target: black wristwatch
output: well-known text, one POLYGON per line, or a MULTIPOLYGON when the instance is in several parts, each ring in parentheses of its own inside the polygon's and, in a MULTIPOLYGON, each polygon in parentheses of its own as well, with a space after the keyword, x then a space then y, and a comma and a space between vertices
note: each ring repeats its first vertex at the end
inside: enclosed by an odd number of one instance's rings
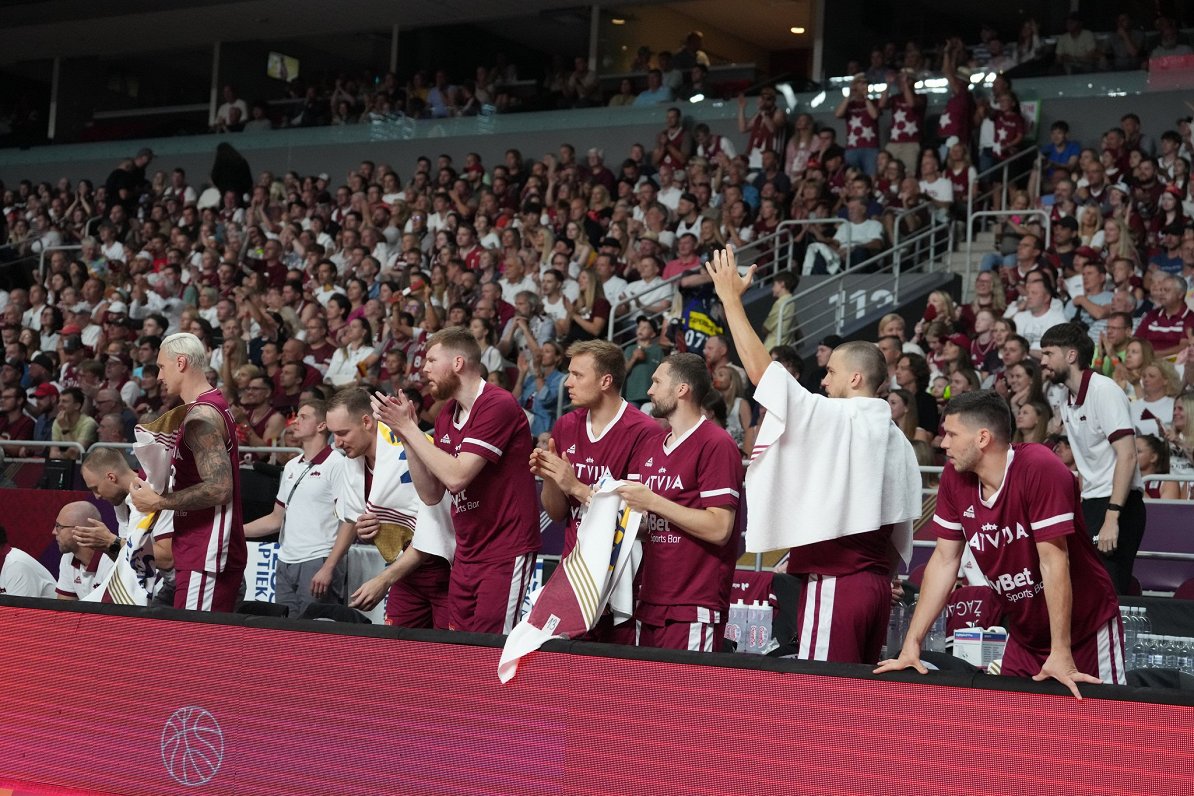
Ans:
POLYGON ((1123 513, 1123 506, 1119 504, 1113 503, 1109 503, 1107 506, 1107 511, 1115 511, 1119 513, 1123 513))
POLYGON ((123 540, 121 538, 117 537, 109 546, 106 551, 108 556, 114 560, 119 554, 124 544, 123 540))

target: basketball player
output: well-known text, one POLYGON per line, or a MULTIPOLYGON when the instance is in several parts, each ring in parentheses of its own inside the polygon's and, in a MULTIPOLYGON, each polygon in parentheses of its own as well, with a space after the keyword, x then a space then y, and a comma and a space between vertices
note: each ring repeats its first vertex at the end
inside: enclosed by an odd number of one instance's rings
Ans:
MULTIPOLYGON (((118 524, 118 532, 114 535, 100 519, 74 528, 74 535, 78 545, 108 552, 111 557, 120 552, 120 543, 129 541, 131 533, 129 527, 131 501, 129 495, 136 474, 121 451, 107 448, 96 448, 89 451, 80 469, 85 485, 97 497, 113 505, 118 524)), ((128 560, 154 604, 172 606, 174 589, 173 556, 172 550, 173 522, 168 511, 155 516, 150 534, 146 534, 139 550, 130 550, 128 560)))
POLYGON ((998 595, 1010 631, 1000 673, 1012 676, 1030 676, 1037 681, 1054 678, 1081 699, 1076 683, 1124 683, 1123 644, 1117 598, 1109 576, 1083 526, 1078 482, 1053 452, 1041 444, 1010 444, 1014 421, 1005 401, 991 390, 960 395, 946 406, 942 448, 949 461, 943 472, 932 526, 940 536, 926 568, 917 607, 899 657, 882 663, 874 672, 879 673, 912 667, 924 674, 920 658, 921 642, 946 603, 961 561, 963 545, 968 546, 984 576, 998 595))
MULTIPOLYGON (((343 582, 343 562, 354 539, 376 543, 383 522, 403 525, 413 533, 421 502, 406 472, 379 474, 379 445, 402 444, 380 436, 368 393, 362 388, 346 388, 334 395, 328 405, 327 426, 347 460, 342 471, 337 497, 337 509, 343 520, 335 545, 313 583, 313 590, 323 591, 343 582), (374 490, 374 481, 383 479, 398 486, 388 490, 374 490)), ((446 559, 423 554, 408 545, 383 572, 363 584, 349 599, 352 607, 370 610, 388 593, 385 623, 396 626, 446 629, 448 625, 447 591, 450 568, 446 559)))
POLYGON ((527 465, 533 445, 526 416, 510 393, 481 379, 480 349, 470 333, 456 326, 436 332, 429 340, 423 372, 434 399, 447 401, 436 418, 433 443, 417 428, 416 408, 404 394, 375 397, 375 412, 405 444, 411 474, 420 498, 429 506, 440 502, 446 489, 452 498, 452 520, 457 543, 449 590, 450 629, 474 632, 508 633, 517 620, 540 545, 539 520, 534 482, 527 465))
POLYGON ((711 388, 710 374, 702 356, 686 353, 668 356, 657 368, 648 392, 655 416, 666 419, 671 433, 650 437, 637 452, 631 468, 637 471, 617 490, 631 508, 644 513, 645 536, 638 601, 635 612, 641 646, 700 651, 715 651, 718 633, 726 619, 740 532, 736 520, 744 473, 737 445, 726 431, 705 418, 701 404, 711 388))
MULTIPOLYGON (((773 455, 811 456, 823 444, 826 431, 835 435, 837 458, 885 454, 884 481, 889 486, 902 480, 886 473, 908 468, 915 474, 914 455, 909 444, 890 423, 890 409, 875 395, 888 377, 884 356, 874 344, 863 342, 842 343, 830 353, 822 383, 826 396, 810 394, 786 369, 772 363, 771 356, 747 319, 741 297, 753 278, 753 270, 744 278, 738 272, 733 250, 718 251, 708 266, 737 348, 751 381, 759 386, 755 398, 785 420, 782 435, 773 443, 773 455), (854 437, 869 434, 883 450, 854 445, 854 437)), ((820 539, 791 547, 786 571, 803 579, 797 606, 798 658, 847 663, 876 663, 886 636, 897 553, 892 541, 897 522, 878 522, 867 525, 843 525, 820 539)), ((748 492, 753 515, 763 515, 774 503, 775 495, 748 492)), ((910 484, 905 502, 919 515, 919 484, 910 484)), ((850 498, 826 493, 806 496, 822 502, 850 498)), ((876 496, 881 484, 856 485, 873 488, 876 496)), ((791 541, 803 541, 795 532, 791 541)))
POLYGON ((234 421, 222 394, 206 381, 207 354, 201 341, 190 333, 177 333, 164 339, 158 354, 159 377, 169 395, 177 395, 184 403, 153 424, 155 429, 172 435, 173 487, 161 496, 139 477, 132 479, 130 493, 133 505, 143 513, 165 510, 174 511, 173 553, 175 568, 174 608, 229 612, 233 611, 248 557, 242 522, 237 440, 234 421))
POLYGON ((320 599, 312 595, 312 582, 331 551, 339 529, 339 523, 332 508, 345 459, 328 445, 325 404, 322 400, 310 399, 301 402, 293 424, 288 430, 291 440, 303 448, 303 454, 288 461, 283 470, 273 512, 245 525, 246 538, 258 538, 280 533, 276 579, 275 602, 288 607, 290 618, 299 618, 310 604, 317 601, 344 603, 343 589, 329 588, 320 599))
POLYGON ((557 521, 567 518, 562 556, 567 556, 574 546, 581 515, 592 487, 605 475, 621 480, 628 476, 633 455, 651 439, 665 433, 652 418, 626 402, 620 395, 625 373, 625 360, 620 348, 611 342, 594 340, 575 343, 568 348, 568 377, 565 384, 574 409, 556 421, 547 450, 535 449, 530 458, 531 472, 544 480, 541 500, 548 514, 557 521))

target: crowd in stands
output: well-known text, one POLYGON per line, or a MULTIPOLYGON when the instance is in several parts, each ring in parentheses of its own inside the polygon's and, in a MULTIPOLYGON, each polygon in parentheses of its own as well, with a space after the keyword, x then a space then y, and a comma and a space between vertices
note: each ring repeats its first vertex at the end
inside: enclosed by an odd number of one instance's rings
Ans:
MULTIPOLYGON (((1068 14, 1059 30, 1043 30, 1035 17, 1027 17, 1014 29, 1000 30, 993 24, 982 24, 977 40, 966 46, 964 57, 955 60, 955 64, 970 71, 1003 73, 1022 67, 1021 72, 1071 74, 1101 71, 1130 71, 1145 68, 1150 58, 1194 54, 1188 34, 1179 27, 1179 19, 1164 13, 1157 15, 1146 24, 1125 12, 1117 15, 1112 31, 1091 31, 1079 13, 1068 14)), ((872 48, 866 60, 852 60, 847 64, 846 75, 863 74, 871 84, 889 82, 892 71, 905 70, 919 79, 946 72, 945 58, 951 42, 939 48, 927 48, 910 39, 901 50, 895 41, 889 41, 872 48)))
MULTIPOLYGON (((980 186, 974 162, 994 163, 1030 146, 1010 82, 1001 76, 977 102, 967 80, 951 78, 951 98, 933 128, 909 76, 902 72, 879 98, 871 97, 861 76, 834 112, 846 134, 803 113, 789 119, 770 88, 738 107, 739 136, 716 135, 703 123, 689 129, 678 108, 668 108, 656 139, 610 160, 598 146, 579 157, 570 143, 534 161, 512 148, 500 164, 486 164, 478 155, 421 157, 405 172, 366 160, 345 176, 251 173, 245 159, 222 143, 210 181, 195 182, 181 169, 153 171, 149 149, 119 164, 102 187, 85 180, 6 186, 2 201, 10 257, 48 252, 46 270, 32 285, 0 294, 5 349, 3 436, 11 438, 129 441, 133 424, 169 407, 155 380, 156 347, 165 335, 180 330, 196 333, 211 350, 210 378, 234 405, 245 446, 283 445, 287 418, 303 399, 356 383, 417 397, 427 423, 437 412, 420 376, 426 336, 447 325, 467 326, 482 347, 487 379, 510 390, 529 413, 536 436, 549 432, 562 404, 568 344, 609 337, 611 323, 627 333, 627 400, 644 405, 652 368, 671 349, 704 354, 717 387, 708 412, 724 421, 746 453, 758 415, 741 372, 730 362, 715 297, 702 266, 713 251, 787 235, 794 243, 792 269, 775 275, 767 344, 816 390, 827 351, 805 370, 791 346, 802 343, 796 319, 775 323, 804 274, 835 274, 888 247, 895 223, 914 226, 959 215, 980 186), (825 219, 825 223, 782 228, 784 220, 825 219)), ((1178 395, 1189 382, 1194 237, 1190 119, 1148 130, 1130 113, 1118 126, 1087 142, 1072 141, 1064 121, 1054 124, 1031 179, 1007 186, 1010 208, 1047 211, 1051 227, 1048 239, 1036 215, 1008 216, 975 282, 972 302, 959 306, 945 293, 934 294, 922 322, 905 331, 897 317, 884 321, 877 336, 891 367, 894 410, 913 436, 930 444, 939 436, 936 408, 948 395, 988 386, 1003 392, 1022 419, 1025 439, 1057 437, 1056 404, 1032 367, 1039 337, 1053 324, 1072 318, 1087 326, 1098 348, 1094 365, 1121 383, 1140 407, 1140 429, 1171 446, 1171 468, 1186 466, 1191 437, 1178 395)), ((950 75, 969 54, 955 38, 943 54, 950 75)))

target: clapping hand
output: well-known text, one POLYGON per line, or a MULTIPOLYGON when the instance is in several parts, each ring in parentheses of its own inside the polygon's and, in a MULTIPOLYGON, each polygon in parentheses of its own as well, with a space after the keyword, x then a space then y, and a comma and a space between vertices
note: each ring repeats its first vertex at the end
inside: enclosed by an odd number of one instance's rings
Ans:
POLYGON ((416 407, 402 391, 392 396, 388 396, 378 392, 370 397, 375 419, 386 424, 396 435, 405 440, 420 433, 418 428, 416 407))

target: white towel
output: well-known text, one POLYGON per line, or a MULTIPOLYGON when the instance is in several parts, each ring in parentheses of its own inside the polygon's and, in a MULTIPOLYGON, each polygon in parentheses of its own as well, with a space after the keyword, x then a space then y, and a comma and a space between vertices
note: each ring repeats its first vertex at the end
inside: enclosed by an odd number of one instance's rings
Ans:
POLYGON ((575 638, 589 631, 601 617, 608 603, 613 614, 615 625, 628 620, 633 612, 633 580, 635 570, 641 558, 641 549, 636 540, 642 514, 629 510, 615 491, 621 482, 605 477, 600 481, 578 528, 576 547, 561 562, 547 583, 532 597, 534 604, 530 612, 508 635, 498 666, 498 677, 504 684, 513 678, 522 657, 532 652, 552 637, 575 638))
POLYGON ((455 536, 450 517, 450 503, 443 500, 429 508, 421 501, 411 478, 404 445, 384 423, 378 423, 374 471, 368 499, 364 498, 364 459, 350 460, 343 469, 344 482, 338 490, 336 513, 344 521, 353 522, 366 511, 376 515, 382 523, 401 527, 413 532, 412 545, 423 552, 442 557, 452 562, 455 550, 455 536))
MULTIPOLYGON (((115 565, 82 601, 146 606, 159 579, 163 579, 166 573, 147 573, 143 564, 139 569, 135 558, 152 555, 152 537, 172 532, 174 512, 167 510, 147 514, 139 511, 130 501, 126 503, 129 515, 126 527, 126 542, 117 559, 115 565)), ((172 456, 175 440, 188 409, 183 404, 151 423, 135 427, 134 453, 142 467, 145 482, 160 495, 171 488, 172 456)))
POLYGON ((877 530, 884 525, 896 525, 892 541, 904 562, 911 560, 912 522, 921 515, 921 479, 912 446, 892 421, 888 403, 874 398, 833 399, 809 393, 778 363, 770 364, 756 390, 754 399, 766 409, 746 475, 747 513, 746 552, 769 552, 877 530))

